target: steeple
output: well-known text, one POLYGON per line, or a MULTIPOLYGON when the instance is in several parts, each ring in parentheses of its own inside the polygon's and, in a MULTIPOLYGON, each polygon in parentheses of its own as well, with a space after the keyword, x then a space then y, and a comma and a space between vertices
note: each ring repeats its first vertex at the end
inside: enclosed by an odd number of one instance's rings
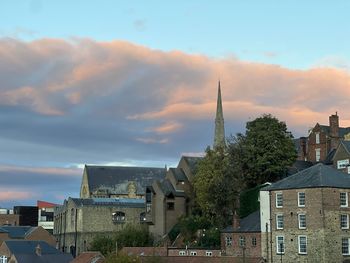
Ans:
POLYGON ((225 145, 225 135, 224 122, 222 106, 221 93, 220 80, 218 83, 218 89, 217 106, 215 122, 215 128, 214 145, 214 149, 218 147, 224 147, 225 145))

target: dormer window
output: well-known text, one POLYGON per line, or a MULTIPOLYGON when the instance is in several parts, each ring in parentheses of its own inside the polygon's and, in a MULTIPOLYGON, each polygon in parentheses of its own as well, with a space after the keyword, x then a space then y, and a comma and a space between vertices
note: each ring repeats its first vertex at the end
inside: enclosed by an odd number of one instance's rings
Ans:
POLYGON ((125 213, 120 211, 118 211, 112 214, 112 221, 115 223, 124 223, 126 219, 125 213))

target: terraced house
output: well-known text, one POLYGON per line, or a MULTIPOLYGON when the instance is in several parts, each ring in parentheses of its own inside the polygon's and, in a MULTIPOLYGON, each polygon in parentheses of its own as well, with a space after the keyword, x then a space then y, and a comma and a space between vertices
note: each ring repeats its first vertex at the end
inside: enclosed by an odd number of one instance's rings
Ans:
POLYGON ((260 205, 262 252, 263 257, 269 262, 278 262, 282 259, 285 262, 342 262, 350 257, 350 243, 349 222, 350 210, 349 203, 350 181, 349 175, 333 168, 320 163, 262 189, 260 193, 260 205))

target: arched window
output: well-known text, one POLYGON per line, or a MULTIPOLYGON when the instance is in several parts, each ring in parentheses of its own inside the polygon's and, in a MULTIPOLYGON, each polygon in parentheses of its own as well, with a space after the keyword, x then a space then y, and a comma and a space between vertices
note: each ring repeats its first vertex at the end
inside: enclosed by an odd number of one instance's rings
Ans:
POLYGON ((114 223, 124 223, 126 219, 125 213, 120 211, 116 211, 118 212, 114 212, 112 215, 112 219, 114 223))
POLYGON ((146 214, 147 213, 143 212, 141 213, 140 214, 140 223, 142 223, 146 222, 146 214))
POLYGON ((75 226, 75 209, 73 208, 71 208, 71 227, 74 228, 75 226))

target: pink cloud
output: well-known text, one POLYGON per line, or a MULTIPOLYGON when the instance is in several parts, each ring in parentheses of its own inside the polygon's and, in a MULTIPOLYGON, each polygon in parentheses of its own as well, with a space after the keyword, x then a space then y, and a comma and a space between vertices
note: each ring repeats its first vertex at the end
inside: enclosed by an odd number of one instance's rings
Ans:
POLYGON ((5 201, 20 200, 32 198, 36 196, 35 194, 31 192, 27 192, 22 190, 9 190, 5 188, 1 188, 0 186, 0 201, 5 201))

